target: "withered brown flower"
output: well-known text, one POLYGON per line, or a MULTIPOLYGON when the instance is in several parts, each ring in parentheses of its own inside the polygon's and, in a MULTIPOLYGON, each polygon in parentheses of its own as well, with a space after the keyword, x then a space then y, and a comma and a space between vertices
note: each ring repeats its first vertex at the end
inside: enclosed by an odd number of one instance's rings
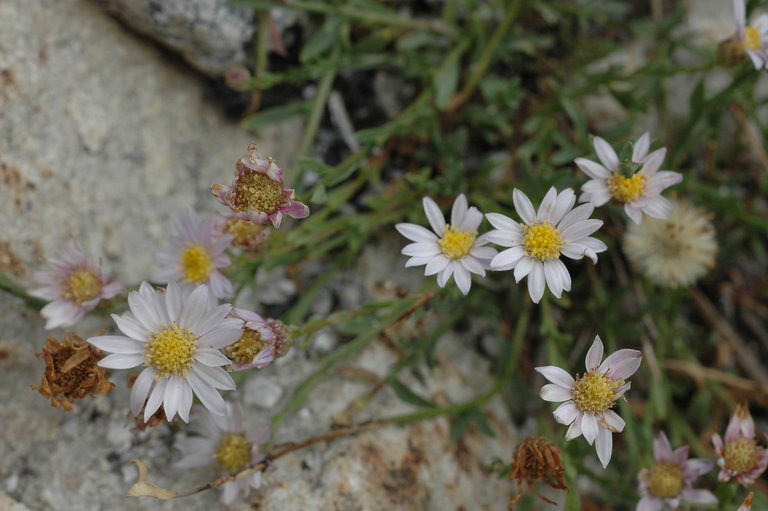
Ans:
POLYGON ((65 334, 61 342, 52 336, 48 338, 48 344, 43 347, 42 353, 35 353, 36 357, 45 359, 46 367, 39 386, 31 387, 50 399, 51 405, 68 411, 74 408, 75 400, 85 397, 109 392, 114 385, 107 380, 109 372, 96 364, 104 356, 101 351, 91 345, 75 334, 65 334))
POLYGON ((522 497, 523 483, 526 482, 531 491, 537 496, 546 502, 556 505, 556 503, 540 494, 534 487, 535 482, 542 480, 552 488, 557 489, 567 490, 568 488, 563 479, 564 471, 559 449, 554 443, 542 437, 537 436, 525 437, 517 447, 513 455, 513 459, 510 466, 509 479, 517 481, 517 494, 511 497, 507 509, 512 510, 522 497))

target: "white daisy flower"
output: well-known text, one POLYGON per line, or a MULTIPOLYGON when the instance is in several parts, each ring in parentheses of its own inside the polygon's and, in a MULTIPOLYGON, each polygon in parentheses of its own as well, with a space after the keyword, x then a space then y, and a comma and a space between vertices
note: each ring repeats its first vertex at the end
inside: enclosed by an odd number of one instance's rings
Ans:
POLYGON ((746 9, 744 0, 733 0, 734 16, 737 30, 736 39, 743 50, 748 56, 757 70, 768 68, 768 14, 762 14, 756 17, 751 25, 747 25, 746 20, 746 9))
POLYGON ((527 276, 529 293, 535 304, 541 300, 546 286, 558 299, 564 290, 569 291, 571 287, 571 277, 563 262, 559 258, 561 254, 574 260, 587 256, 596 264, 598 253, 608 250, 604 242, 588 236, 603 226, 603 221, 589 218, 595 208, 590 203, 573 208, 576 199, 573 190, 567 189, 559 193, 553 187, 547 192, 537 212, 524 193, 517 189, 512 192, 515 209, 523 221, 519 223, 501 214, 491 212, 485 216, 496 229, 487 233, 487 239, 494 243, 510 248, 501 252, 492 259, 490 268, 496 271, 513 270, 516 282, 527 276))
POLYGON ((540 397, 546 401, 563 403, 552 413, 558 423, 570 426, 566 434, 566 440, 572 440, 583 435, 591 446, 594 441, 598 456, 604 468, 608 466, 612 453, 612 432, 622 432, 625 424, 622 418, 611 409, 631 386, 626 380, 636 372, 640 365, 642 357, 640 351, 628 349, 618 350, 603 360, 603 344, 597 335, 585 358, 586 373, 575 379, 563 369, 556 366, 537 367, 536 370, 552 383, 544 385, 540 392, 540 397))
MULTIPOLYGON (((269 423, 263 423, 246 433, 244 427, 241 407, 239 403, 227 404, 226 414, 222 416, 215 415, 199 405, 195 405, 194 411, 201 424, 201 436, 188 437, 177 440, 175 446, 184 456, 173 465, 179 468, 191 468, 216 463, 222 471, 230 474, 240 472, 250 464, 260 462, 265 457, 259 447, 269 439, 271 429, 269 423)), ((247 494, 251 488, 260 489, 262 482, 262 471, 258 471, 246 477, 227 482, 220 486, 222 503, 231 504, 241 492, 247 494)))
POLYGON ((496 250, 485 246, 489 241, 486 235, 478 236, 477 230, 483 218, 482 213, 475 207, 468 208, 467 198, 461 193, 454 202, 451 214, 451 223, 447 224, 437 204, 428 197, 424 197, 423 206, 428 220, 434 233, 416 224, 401 223, 394 226, 402 235, 414 242, 403 248, 401 253, 411 257, 404 266, 409 267, 426 265, 425 276, 437 274, 438 285, 443 288, 452 274, 461 292, 466 295, 471 287, 471 272, 484 277, 490 261, 496 254, 496 250))
POLYGON ((714 229, 710 221, 711 215, 700 209, 693 207, 690 202, 683 200, 672 200, 672 207, 667 220, 648 219, 640 225, 630 224, 623 239, 623 249, 630 261, 657 285, 668 287, 690 286, 713 267, 717 248, 714 229))
POLYGON ((658 171, 666 154, 666 148, 662 148, 649 153, 650 136, 647 131, 634 143, 631 161, 621 161, 612 147, 602 138, 594 137, 594 146, 600 163, 584 158, 577 158, 574 163, 592 179, 583 185, 579 202, 588 202, 599 208, 612 199, 623 204, 626 213, 635 224, 641 223, 644 214, 654 218, 666 219, 671 206, 668 200, 660 195, 663 190, 682 181, 682 174, 670 171, 658 171))
POLYGON ((144 281, 139 290, 129 293, 128 300, 130 311, 122 315, 111 315, 123 335, 108 335, 89 338, 88 342, 105 352, 112 353, 98 362, 99 366, 112 369, 128 369, 141 365, 147 366, 138 376, 131 391, 130 404, 131 411, 135 416, 144 408, 144 422, 148 421, 162 403, 168 422, 178 413, 184 422, 188 421, 194 393, 205 407, 219 415, 226 413, 225 402, 216 389, 234 390, 237 386, 223 367, 231 361, 218 350, 234 343, 242 333, 242 320, 227 317, 232 307, 229 303, 213 307, 208 286, 202 285, 189 292, 174 282, 170 282, 166 290, 156 290, 144 281))

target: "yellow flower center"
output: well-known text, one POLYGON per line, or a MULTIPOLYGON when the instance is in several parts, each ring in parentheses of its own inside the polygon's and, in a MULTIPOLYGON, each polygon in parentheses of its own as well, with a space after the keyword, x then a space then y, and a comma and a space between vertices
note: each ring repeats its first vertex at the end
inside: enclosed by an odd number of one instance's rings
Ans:
POLYGON ((451 225, 447 225, 445 232, 439 242, 443 254, 449 258, 454 260, 463 258, 469 253, 473 246, 476 236, 476 232, 464 232, 451 225))
POLYGON ((614 199, 620 202, 629 202, 640 198, 644 192, 646 179, 644 175, 637 173, 628 178, 618 173, 613 173, 611 177, 607 180, 609 191, 614 199))
POLYGON ((262 340, 258 331, 247 329, 246 328, 240 339, 226 349, 228 355, 236 362, 240 364, 249 364, 268 344, 266 341, 262 340))
POLYGON ((96 271, 90 268, 83 268, 72 271, 66 278, 64 284, 64 291, 62 297, 73 301, 80 304, 93 299, 100 295, 102 286, 102 282, 100 277, 96 271))
POLYGON ((262 225, 256 224, 252 222, 235 218, 231 218, 227 220, 224 230, 226 233, 234 236, 233 245, 246 248, 256 248, 252 246, 268 240, 272 232, 268 230, 262 225))
POLYGON ((541 261, 545 261, 557 258, 560 254, 560 250, 563 244, 563 240, 558 230, 553 226, 547 222, 544 222, 524 227, 522 239, 522 244, 527 256, 537 259, 541 261))
POLYGON ((616 388, 624 384, 623 380, 615 380, 608 378, 605 374, 600 374, 594 371, 590 371, 581 377, 577 377, 576 382, 572 390, 572 400, 576 405, 580 411, 588 413, 600 413, 613 407, 616 388))
POLYGON ((758 50, 763 47, 760 36, 760 32, 756 27, 752 26, 745 26, 745 38, 742 44, 745 51, 746 50, 758 50))
POLYGON ((739 474, 745 473, 751 471, 756 464, 759 458, 761 449, 753 439, 741 437, 725 444, 724 453, 725 467, 739 474))
POLYGON ((226 434, 222 439, 216 452, 213 456, 224 470, 231 472, 237 472, 246 467, 251 458, 251 452, 252 444, 246 440, 242 434, 226 434))
POLYGON ((208 280, 210 273, 215 269, 210 252, 205 247, 187 241, 186 246, 181 252, 179 258, 179 265, 175 268, 182 271, 185 281, 198 284, 202 284, 208 280))
POLYGON ((648 482, 650 493, 654 496, 661 499, 667 499, 676 497, 683 489, 684 483, 681 470, 677 465, 669 463, 658 463, 651 468, 648 478, 648 482))
POLYGON ((234 192, 233 203, 238 210, 254 210, 270 214, 274 213, 284 201, 284 198, 281 185, 273 180, 266 174, 259 172, 250 171, 242 174, 237 181, 234 192))
POLYGON ((157 377, 166 377, 176 374, 186 375, 187 370, 193 365, 197 348, 198 339, 191 330, 183 330, 172 322, 171 326, 156 332, 148 338, 145 365, 154 367, 157 372, 157 377))

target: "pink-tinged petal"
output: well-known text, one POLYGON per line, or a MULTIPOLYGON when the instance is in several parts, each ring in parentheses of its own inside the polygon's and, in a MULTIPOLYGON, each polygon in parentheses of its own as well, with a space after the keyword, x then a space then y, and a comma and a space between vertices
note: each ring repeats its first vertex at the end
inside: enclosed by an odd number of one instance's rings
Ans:
POLYGON ((195 359, 202 364, 211 367, 217 367, 226 365, 230 363, 230 360, 217 349, 203 348, 199 348, 195 354, 195 359))
POLYGON ((573 402, 568 401, 563 403, 559 406, 553 411, 553 415, 557 422, 565 425, 569 425, 577 418, 579 414, 579 410, 573 402))
POLYGON ((638 225, 642 222, 643 215, 641 210, 633 206, 629 203, 625 203, 624 208, 625 212, 632 222, 638 225))
POLYGON ((471 287, 471 277, 469 272, 460 264, 455 264, 454 269, 454 279, 458 287, 462 294, 467 295, 471 287))
POLYGON ((278 211, 268 215, 269 220, 272 224, 275 229, 279 229, 280 226, 282 222, 283 217, 283 213, 278 209, 278 211))
POLYGON ((518 283, 525 277, 530 273, 534 266, 535 260, 529 257, 525 256, 517 263, 514 269, 514 273, 515 281, 518 283))
POLYGON ((226 505, 228 505, 234 502, 239 492, 239 486, 238 481, 233 481, 225 483, 221 486, 221 502, 226 505))
POLYGON ((571 424, 569 428, 566 433, 565 438, 568 442, 582 435, 582 428, 583 414, 579 413, 571 424))
POLYGON ((608 430, 603 428, 599 428, 595 444, 597 455, 604 469, 607 467, 610 461, 612 454, 612 433, 608 430))
POLYGON ((154 382, 154 377, 156 373, 155 369, 152 367, 146 367, 137 377, 131 390, 130 399, 130 410, 133 415, 137 415, 140 413, 154 382))
POLYGON ((576 158, 575 162, 579 169, 592 179, 606 179, 610 177, 611 171, 606 168, 602 165, 596 162, 583 158, 576 158))
POLYGON ((203 405, 215 415, 224 416, 226 413, 226 403, 216 389, 208 383, 195 372, 193 366, 188 372, 188 381, 194 393, 200 400, 203 405))
POLYGON ((565 388, 570 389, 575 385, 575 379, 563 369, 556 366, 543 366, 541 367, 536 367, 535 370, 544 376, 546 379, 555 384, 565 388))
MULTIPOLYGON (((695 479, 702 475, 709 473, 715 466, 714 460, 697 458, 687 460, 684 459, 682 463, 677 464, 684 466, 684 475, 691 480, 695 479)), ((676 455, 674 459, 678 459, 676 455)), ((688 454, 686 450, 686 456, 688 454)))
POLYGON ((652 152, 646 157, 642 168, 639 172, 649 178, 653 176, 657 171, 660 167, 665 157, 666 153, 666 148, 662 148, 652 152))
POLYGON ((28 294, 34 297, 49 301, 59 298, 59 291, 57 287, 53 286, 47 286, 34 289, 28 291, 28 294))
POLYGON ((450 262, 450 260, 442 254, 438 256, 433 258, 426 266, 424 272, 425 276, 430 276, 438 273, 444 270, 450 262))
POLYGON ((495 271, 505 271, 515 268, 525 255, 525 251, 522 247, 519 246, 513 247, 503 251, 494 256, 490 264, 492 269, 495 271))
POLYGON ((168 380, 168 378, 160 378, 155 384, 149 395, 149 398, 146 404, 143 418, 144 422, 148 422, 151 417, 160 407, 163 401, 165 390, 168 380))
POLYGON ((618 157, 614 150, 605 140, 600 137, 594 137, 593 145, 600 161, 605 167, 612 171, 616 171, 618 167, 619 163, 618 157))
MULTIPOLYGON (((551 402, 561 402, 570 400, 572 396, 571 390, 555 384, 545 384, 541 389, 539 395, 543 400, 551 402)), ((571 424, 569 422, 564 424, 571 424)))
POLYGON ((650 136, 649 132, 646 132, 634 143, 633 148, 632 161, 638 163, 642 162, 647 155, 650 145, 650 136))
POLYGON ((688 458, 689 452, 689 446, 683 446, 676 449, 672 451, 672 462, 677 465, 683 466, 688 458))
POLYGON ((595 415, 590 413, 584 413, 581 426, 583 435, 589 444, 592 445, 594 441, 597 437, 599 429, 601 429, 598 424, 595 415))
POLYGON ((729 469, 722 468, 718 475, 718 481, 722 482, 726 482, 730 480, 734 475, 732 471, 728 470, 729 469))
POLYGON ((638 503, 636 507, 635 511, 662 511, 664 505, 664 501, 658 498, 649 496, 644 496, 638 503))
POLYGON ((77 323, 85 314, 85 310, 69 301, 58 300, 49 303, 41 309, 41 316, 47 319, 45 329, 50 330, 61 326, 68 327, 77 323))
POLYGON ((125 289, 119 282, 113 282, 105 284, 103 287, 100 294, 100 298, 104 299, 108 299, 120 294, 124 293, 125 289))
POLYGON ((742 436, 749 438, 755 438, 755 426, 754 421, 751 415, 746 407, 742 406, 737 412, 734 417, 737 421, 740 432, 742 436))
POLYGON ((546 285, 543 263, 537 261, 535 262, 531 272, 528 276, 528 289, 530 297, 534 303, 539 303, 543 295, 546 285))
POLYGON ((523 221, 524 223, 529 225, 535 222, 536 212, 531 202, 523 192, 517 189, 513 189, 513 203, 516 211, 523 221))
POLYGON ((419 225, 408 223, 400 223, 395 225, 396 230, 402 235, 408 239, 415 242, 436 242, 438 238, 434 233, 419 225))
POLYGON ((502 231, 509 231, 520 234, 522 233, 522 229, 518 223, 510 218, 504 215, 497 213, 487 213, 486 217, 493 227, 502 231))
POLYGON ((144 363, 145 359, 145 353, 124 354, 120 353, 110 355, 100 360, 97 364, 101 367, 112 369, 127 369, 135 367, 144 363))
POLYGON ((214 455, 218 446, 213 442, 207 438, 193 437, 187 437, 176 440, 175 447, 185 454, 181 459, 171 465, 176 468, 191 468, 209 465, 212 461, 214 455))
POLYGON ((627 379, 637 371, 642 361, 642 356, 641 351, 629 349, 623 349, 617 351, 610 355, 603 361, 598 370, 599 373, 604 374, 607 372, 612 379, 627 379))
POLYGON ((734 19, 737 26, 743 29, 746 24, 746 8, 744 0, 733 0, 733 7, 734 19))
POLYGON ((211 292, 217 299, 226 299, 234 297, 234 290, 231 281, 218 271, 215 271, 210 274, 209 283, 211 292))
POLYGON ((178 410, 180 404, 182 391, 182 380, 181 376, 174 374, 169 377, 166 386, 163 398, 163 405, 166 416, 169 422, 173 420, 178 410))
POLYGON ((606 424, 611 432, 615 432, 619 433, 622 432, 625 426, 625 421, 617 414, 611 410, 606 410, 603 415, 603 419, 606 424))
MULTIPOLYGON (((460 227, 463 222, 468 210, 468 202, 466 196, 463 194, 459 194, 456 198, 453 204, 451 214, 451 225, 455 227, 460 227)), ((440 216, 442 217, 442 213, 440 216)))
POLYGON ((436 203, 430 197, 423 197, 423 207, 429 223, 433 230, 438 236, 442 237, 445 231, 446 224, 442 213, 436 203))
POLYGON ((592 371, 598 368, 602 359, 604 351, 603 344, 598 334, 595 338, 585 358, 585 365, 587 372, 592 371))
POLYGON ((713 493, 708 490, 687 488, 683 490, 680 495, 681 500, 692 503, 705 504, 716 504, 718 500, 713 493))
POLYGON ((722 453, 724 445, 722 439, 719 434, 715 433, 712 437, 711 439, 717 455, 721 457, 722 453))
POLYGON ((310 208, 305 204, 301 202, 297 201, 291 201, 280 206, 280 211, 285 214, 290 216, 296 219, 302 219, 308 217, 310 214, 310 208))
POLYGON ((654 459, 657 463, 661 462, 672 463, 672 448, 666 434, 661 430, 653 442, 653 449, 654 459))
POLYGON ((124 336, 108 336, 100 336, 87 339, 89 343, 101 350, 109 353, 128 354, 144 354, 146 351, 146 347, 144 343, 124 336))

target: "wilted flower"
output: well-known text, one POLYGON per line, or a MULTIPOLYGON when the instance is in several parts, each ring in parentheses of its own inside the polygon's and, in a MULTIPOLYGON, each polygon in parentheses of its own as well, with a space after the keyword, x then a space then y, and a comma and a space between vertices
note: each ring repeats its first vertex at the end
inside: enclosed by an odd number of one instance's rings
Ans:
POLYGON ((596 264, 598 253, 608 249, 603 242, 589 236, 603 225, 603 221, 589 218, 594 208, 589 204, 579 206, 574 209, 575 197, 573 190, 567 189, 559 193, 553 186, 547 193, 536 212, 527 196, 516 188, 513 193, 513 202, 523 224, 497 213, 490 213, 486 215, 491 224, 498 229, 487 233, 487 240, 510 248, 499 253, 491 262, 491 268, 496 271, 513 270, 516 282, 527 276, 529 293, 535 304, 541 300, 546 286, 558 298, 562 292, 571 290, 571 277, 559 255, 563 255, 572 259, 580 259, 587 255, 596 264))
POLYGON ((688 459, 689 447, 683 446, 673 451, 667 437, 664 432, 660 432, 653 443, 653 451, 655 464, 649 469, 642 469, 638 476, 639 491, 642 497, 636 507, 636 511, 662 511, 665 503, 672 509, 677 509, 681 501, 692 503, 713 504, 718 502, 717 498, 708 490, 697 490, 692 488, 692 483, 700 476, 710 471, 714 465, 713 460, 699 459, 688 459))
POLYGON ((152 277, 153 281, 165 283, 173 281, 195 285, 208 284, 213 295, 217 298, 229 298, 234 296, 232 284, 219 270, 228 266, 232 263, 224 251, 230 246, 233 236, 219 233, 213 220, 201 221, 192 207, 188 205, 175 219, 177 235, 169 237, 173 248, 169 251, 157 253, 157 259, 163 268, 152 277))
POLYGON ((672 207, 667 220, 648 219, 639 225, 630 224, 623 241, 624 250, 631 262, 658 285, 674 287, 691 285, 713 267, 717 246, 714 229, 710 221, 710 215, 700 209, 693 207, 690 202, 683 200, 672 200, 672 207))
POLYGON ((251 144, 248 149, 249 153, 237 163, 235 177, 231 186, 215 184, 210 187, 211 194, 224 205, 230 207, 236 217, 259 224, 269 221, 278 229, 285 214, 295 218, 304 218, 310 215, 309 208, 304 204, 294 199, 295 191, 285 187, 282 170, 271 158, 263 158, 256 151, 255 145, 251 144))
POLYGON ((144 405, 144 419, 146 423, 162 404, 169 422, 177 413, 187 423, 194 393, 204 406, 216 414, 223 415, 226 411, 225 403, 216 389, 235 390, 235 383, 222 367, 231 363, 219 350, 235 342, 241 334, 242 320, 227 317, 232 307, 228 304, 212 307, 208 287, 202 284, 189 293, 174 282, 170 282, 166 290, 155 290, 144 281, 138 291, 131 292, 128 297, 130 312, 111 316, 125 336, 115 335, 93 337, 87 341, 106 352, 114 353, 99 361, 100 366, 115 369, 129 369, 143 364, 147 366, 139 375, 132 388, 130 400, 131 412, 136 416, 144 405))
POLYGON ((477 230, 484 216, 474 207, 469 208, 465 194, 460 194, 455 200, 452 208, 450 224, 446 224, 444 217, 436 203, 429 197, 423 197, 423 206, 428 220, 434 233, 419 225, 408 223, 399 223, 395 227, 404 236, 413 242, 402 249, 401 253, 410 257, 404 266, 409 267, 426 265, 425 276, 437 274, 438 285, 443 288, 452 275, 460 291, 466 295, 471 287, 471 272, 484 277, 490 261, 496 254, 496 250, 485 246, 489 241, 486 234, 478 236, 477 230))
POLYGON ((584 158, 576 158, 575 163, 591 179, 582 186, 582 193, 578 201, 591 203, 596 207, 600 207, 612 199, 623 204, 626 213, 634 223, 639 224, 644 214, 654 218, 666 219, 671 206, 668 200, 660 195, 663 190, 682 181, 682 174, 675 172, 658 170, 665 156, 666 148, 661 148, 649 154, 650 136, 646 131, 634 144, 631 159, 621 160, 613 149, 603 138, 595 137, 593 143, 600 163, 584 158))
POLYGON ((567 486, 564 482, 565 471, 563 467, 559 449, 556 444, 540 436, 525 437, 515 450, 510 468, 509 479, 517 481, 517 495, 511 496, 507 509, 512 510, 522 497, 523 483, 524 481, 533 493, 543 500, 553 505, 557 503, 540 494, 533 485, 537 481, 542 480, 552 488, 567 490, 567 486))
POLYGON ((228 347, 224 348, 224 352, 232 359, 232 364, 235 370, 241 370, 251 368, 262 368, 267 366, 276 358, 275 347, 276 334, 264 318, 254 312, 242 309, 234 308, 230 315, 243 321, 242 334, 238 340, 228 347))
POLYGON ((540 392, 540 397, 546 401, 563 402, 553 413, 557 422, 570 426, 566 434, 566 440, 571 440, 583 434, 590 445, 595 442, 596 450, 603 467, 607 467, 612 453, 612 432, 622 432, 625 425, 624 420, 611 409, 631 386, 626 380, 639 368, 642 357, 638 350, 624 349, 616 351, 601 362, 603 355, 603 344, 597 335, 585 358, 586 373, 575 379, 563 369, 555 366, 536 367, 536 370, 552 383, 544 385, 540 392))
POLYGON ((752 505, 754 496, 754 492, 750 492, 744 500, 741 505, 737 510, 738 511, 749 511, 752 509, 752 505))
POLYGON ((248 251, 257 251, 266 245, 270 240, 272 236, 272 231, 267 226, 240 219, 234 216, 230 216, 225 218, 220 219, 217 225, 220 231, 225 234, 231 235, 233 238, 231 243, 233 247, 248 251))
POLYGON ((47 320, 45 328, 49 330, 61 326, 71 326, 78 322, 87 312, 93 310, 101 300, 111 298, 125 291, 120 283, 110 282, 103 268, 89 262, 76 241, 70 239, 56 256, 48 259, 53 271, 38 271, 33 274, 33 279, 43 286, 29 291, 30 295, 50 301, 41 311, 41 315, 47 320))
MULTIPOLYGON (((270 433, 269 424, 262 424, 246 434, 243 424, 242 411, 239 403, 227 404, 226 415, 217 416, 196 404, 194 408, 195 416, 200 420, 202 436, 189 437, 178 439, 175 445, 184 457, 173 465, 179 468, 190 468, 216 463, 223 472, 233 474, 241 471, 251 464, 258 463, 264 459, 264 455, 260 450, 260 446, 268 440, 270 433)), ((262 483, 261 470, 243 478, 224 483, 221 487, 221 500, 226 504, 233 502, 239 493, 247 493, 252 488, 259 489, 262 483)))
POLYGON ((732 477, 745 486, 752 485, 755 481, 768 467, 768 449, 757 444, 757 434, 753 419, 746 405, 738 405, 730 420, 723 440, 717 432, 711 437, 718 457, 717 463, 721 470, 718 476, 718 481, 729 481, 732 477))
POLYGON ((43 358, 45 362, 45 369, 40 386, 31 387, 45 397, 49 399, 52 406, 68 411, 74 407, 75 400, 94 395, 108 393, 114 385, 108 381, 108 371, 96 364, 104 355, 99 351, 74 334, 65 334, 62 343, 53 337, 48 337, 48 344, 43 346, 42 353, 34 353, 39 358, 43 358))
POLYGON ((746 25, 746 8, 744 0, 733 0, 734 16, 737 32, 735 38, 742 51, 748 55, 757 70, 768 67, 768 21, 768 15, 762 14, 757 17, 751 25, 746 25))

